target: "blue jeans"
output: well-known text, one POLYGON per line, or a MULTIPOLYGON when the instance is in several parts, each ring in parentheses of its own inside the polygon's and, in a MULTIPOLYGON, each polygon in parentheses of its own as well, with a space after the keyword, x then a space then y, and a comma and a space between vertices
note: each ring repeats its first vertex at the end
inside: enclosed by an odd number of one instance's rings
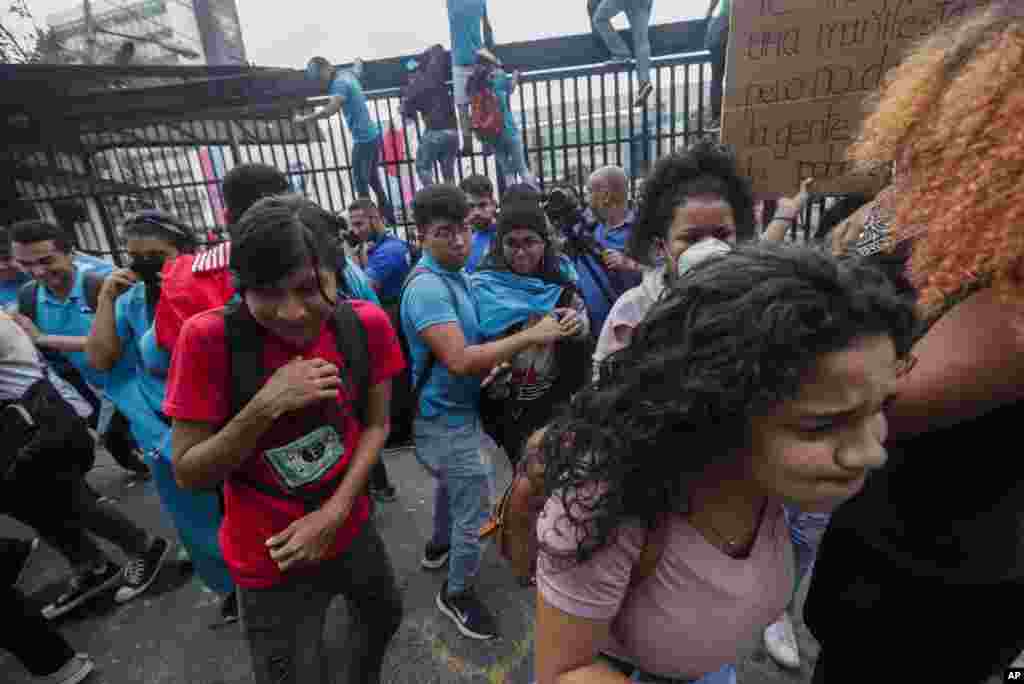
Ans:
POLYGON ((430 418, 417 418, 414 423, 414 437, 417 459, 436 480, 432 544, 451 546, 448 575, 448 591, 455 594, 466 589, 479 572, 482 548, 478 533, 487 518, 490 503, 487 468, 481 456, 481 425, 478 417, 463 425, 451 425, 445 416, 430 418))
POLYGON ((518 132, 505 131, 493 144, 495 160, 499 172, 506 180, 507 184, 515 184, 517 174, 523 182, 537 187, 537 181, 531 174, 526 162, 524 154, 522 140, 518 132))
POLYGON ((593 28, 600 36, 614 58, 623 59, 632 57, 629 48, 612 26, 611 19, 622 12, 627 14, 633 37, 636 61, 636 71, 639 82, 650 82, 650 70, 651 50, 649 40, 649 24, 653 0, 602 0, 596 9, 592 18, 593 28))
POLYGON ((795 507, 786 505, 784 509, 796 558, 796 588, 811 569, 816 558, 819 545, 831 518, 831 513, 802 512, 795 507))
POLYGON ((379 137, 373 141, 365 143, 354 142, 352 152, 352 166, 354 190, 358 197, 369 197, 369 188, 373 189, 382 216, 389 225, 394 225, 395 221, 393 210, 380 178, 379 171, 381 138, 379 137))
POLYGON ((418 177, 424 188, 434 184, 433 168, 436 162, 440 163, 443 180, 447 183, 454 183, 455 177, 455 161, 458 151, 458 131, 453 129, 447 130, 426 130, 421 137, 417 151, 416 168, 418 177))

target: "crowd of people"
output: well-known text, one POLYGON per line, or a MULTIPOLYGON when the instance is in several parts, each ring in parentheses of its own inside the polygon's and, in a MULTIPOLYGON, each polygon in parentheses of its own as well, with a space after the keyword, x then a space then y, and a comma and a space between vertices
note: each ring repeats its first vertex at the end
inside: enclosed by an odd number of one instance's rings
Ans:
MULTIPOLYGON (((4 574, 0 599, 11 624, 2 641, 35 676, 79 682, 94 668, 48 621, 109 590, 126 603, 150 588, 176 542, 141 528, 87 486, 97 438, 118 414, 154 483, 163 507, 203 583, 223 597, 222 618, 241 622, 257 682, 327 682, 323 629, 329 601, 341 595, 349 605, 350 681, 381 682, 384 656, 403 618, 403 599, 373 509, 401 497, 380 455, 389 446, 410 445, 434 487, 431 535, 423 540, 422 569, 440 572, 435 607, 467 639, 486 641, 501 635, 500 619, 477 589, 496 488, 493 462, 481 454, 500 448, 517 472, 539 466, 544 490, 531 520, 535 557, 528 580, 536 586, 535 678, 541 684, 643 682, 731 684, 750 644, 760 641, 783 667, 801 665, 791 617, 797 587, 810 576, 805 622, 822 647, 812 678, 818 684, 929 676, 980 684, 1024 650, 1024 633, 991 613, 1024 591, 1021 478, 1012 459, 994 456, 975 468, 957 457, 1008 440, 1024 389, 1021 365, 1021 250, 1016 194, 1024 183, 1024 9, 1010 0, 994 0, 989 7, 925 40, 892 72, 874 100, 851 155, 864 162, 892 162, 891 184, 876 197, 837 203, 822 220, 830 227, 805 245, 785 241, 808 201, 813 179, 758 222, 751 188, 728 149, 707 139, 658 159, 634 201, 622 168, 600 168, 588 179, 585 205, 565 186, 542 196, 527 183, 497 197, 487 176, 456 178, 447 161, 459 140, 452 108, 430 113, 435 151, 448 183, 425 183, 412 205, 416 239, 401 240, 370 177, 344 218, 292 193, 281 170, 258 164, 237 165, 224 180, 231 241, 200 251, 191 227, 156 209, 130 216, 120 227, 131 266, 117 269, 76 255, 69 231, 40 219, 15 223, 2 236, 0 266, 0 427, 10 451, 0 458, 1 510, 36 530, 70 566, 66 590, 39 614, 16 586, 37 540, 0 540, 4 574), (121 566, 93 538, 111 540, 126 558, 121 566)), ((338 91, 327 110, 360 100, 357 82, 316 60, 311 73, 338 91)), ((375 167, 374 131, 352 114, 361 161, 375 167)), ((444 55, 432 49, 415 84, 426 94, 444 55)))

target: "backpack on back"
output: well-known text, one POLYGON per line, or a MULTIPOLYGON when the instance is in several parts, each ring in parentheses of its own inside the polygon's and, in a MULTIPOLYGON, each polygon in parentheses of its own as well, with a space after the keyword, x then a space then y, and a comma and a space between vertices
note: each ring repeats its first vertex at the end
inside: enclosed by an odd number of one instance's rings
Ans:
MULTIPOLYGON (((17 294, 17 305, 19 313, 26 316, 35 323, 38 318, 38 294, 40 286, 38 280, 31 280, 20 287, 17 294)), ((86 303, 93 312, 97 310, 99 294, 106 277, 93 271, 86 271, 83 275, 83 287, 86 303)))
MULTIPOLYGON (((243 301, 239 300, 225 307, 223 311, 231 381, 230 392, 232 417, 248 404, 264 385, 268 377, 263 362, 265 331, 254 319, 243 301)), ((343 361, 341 371, 345 385, 354 392, 355 398, 352 403, 352 414, 363 427, 367 425, 370 382, 370 354, 368 336, 364 325, 348 300, 339 299, 331 319, 334 330, 337 349, 343 361)), ((308 512, 317 509, 334 493, 335 488, 329 487, 308 493, 298 490, 291 494, 267 484, 246 477, 237 471, 230 479, 271 497, 302 500, 308 512)))
POLYGON ((470 118, 471 128, 481 141, 487 143, 492 143, 500 137, 504 129, 504 118, 498 97, 490 83, 490 78, 493 68, 489 65, 478 65, 474 70, 467 84, 467 91, 470 95, 470 118))

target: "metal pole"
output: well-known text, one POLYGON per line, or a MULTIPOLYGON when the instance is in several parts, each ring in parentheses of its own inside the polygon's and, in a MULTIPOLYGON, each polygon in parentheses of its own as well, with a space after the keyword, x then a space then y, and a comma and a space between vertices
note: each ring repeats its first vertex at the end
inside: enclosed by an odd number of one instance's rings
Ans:
POLYGON ((83 20, 85 31, 85 37, 86 45, 85 58, 86 64, 95 64, 96 60, 96 33, 90 0, 83 0, 83 20))

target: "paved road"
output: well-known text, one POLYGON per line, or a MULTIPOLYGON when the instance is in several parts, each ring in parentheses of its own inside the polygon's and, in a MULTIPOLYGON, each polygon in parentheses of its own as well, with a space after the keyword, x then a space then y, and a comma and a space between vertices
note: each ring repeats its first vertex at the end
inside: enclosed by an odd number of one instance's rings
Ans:
MULTIPOLYGON (((384 681, 397 684, 528 683, 532 678, 533 590, 519 588, 492 548, 486 553, 478 591, 500 618, 503 638, 487 644, 464 639, 436 609, 433 600, 444 577, 420 570, 418 560, 430 526, 431 484, 408 449, 386 453, 389 470, 399 490, 399 501, 381 507, 376 518, 390 551, 405 599, 406 616, 389 652, 384 681)), ((89 684, 243 684, 251 683, 248 655, 237 625, 211 630, 218 617, 218 599, 176 561, 166 568, 148 593, 121 607, 107 596, 61 618, 57 624, 76 649, 90 653, 99 665, 89 684)), ((162 513, 152 482, 135 483, 102 452, 89 481, 142 524, 169 535, 174 533, 162 513)), ((740 664, 740 684, 794 684, 808 682, 817 647, 802 625, 797 625, 805 662, 800 671, 784 671, 773 663, 760 645, 753 645, 753 654, 740 664)), ((34 558, 22 588, 41 604, 58 593, 66 567, 55 552, 44 546, 34 558)), ((326 640, 337 683, 344 682, 345 602, 336 600, 328 616, 326 640)), ((28 684, 33 680, 11 656, 0 651, 0 680, 14 684, 28 684)), ((31 533, 8 518, 0 516, 0 535, 31 533)), ((503 482, 509 477, 507 468, 499 468, 503 482)))

